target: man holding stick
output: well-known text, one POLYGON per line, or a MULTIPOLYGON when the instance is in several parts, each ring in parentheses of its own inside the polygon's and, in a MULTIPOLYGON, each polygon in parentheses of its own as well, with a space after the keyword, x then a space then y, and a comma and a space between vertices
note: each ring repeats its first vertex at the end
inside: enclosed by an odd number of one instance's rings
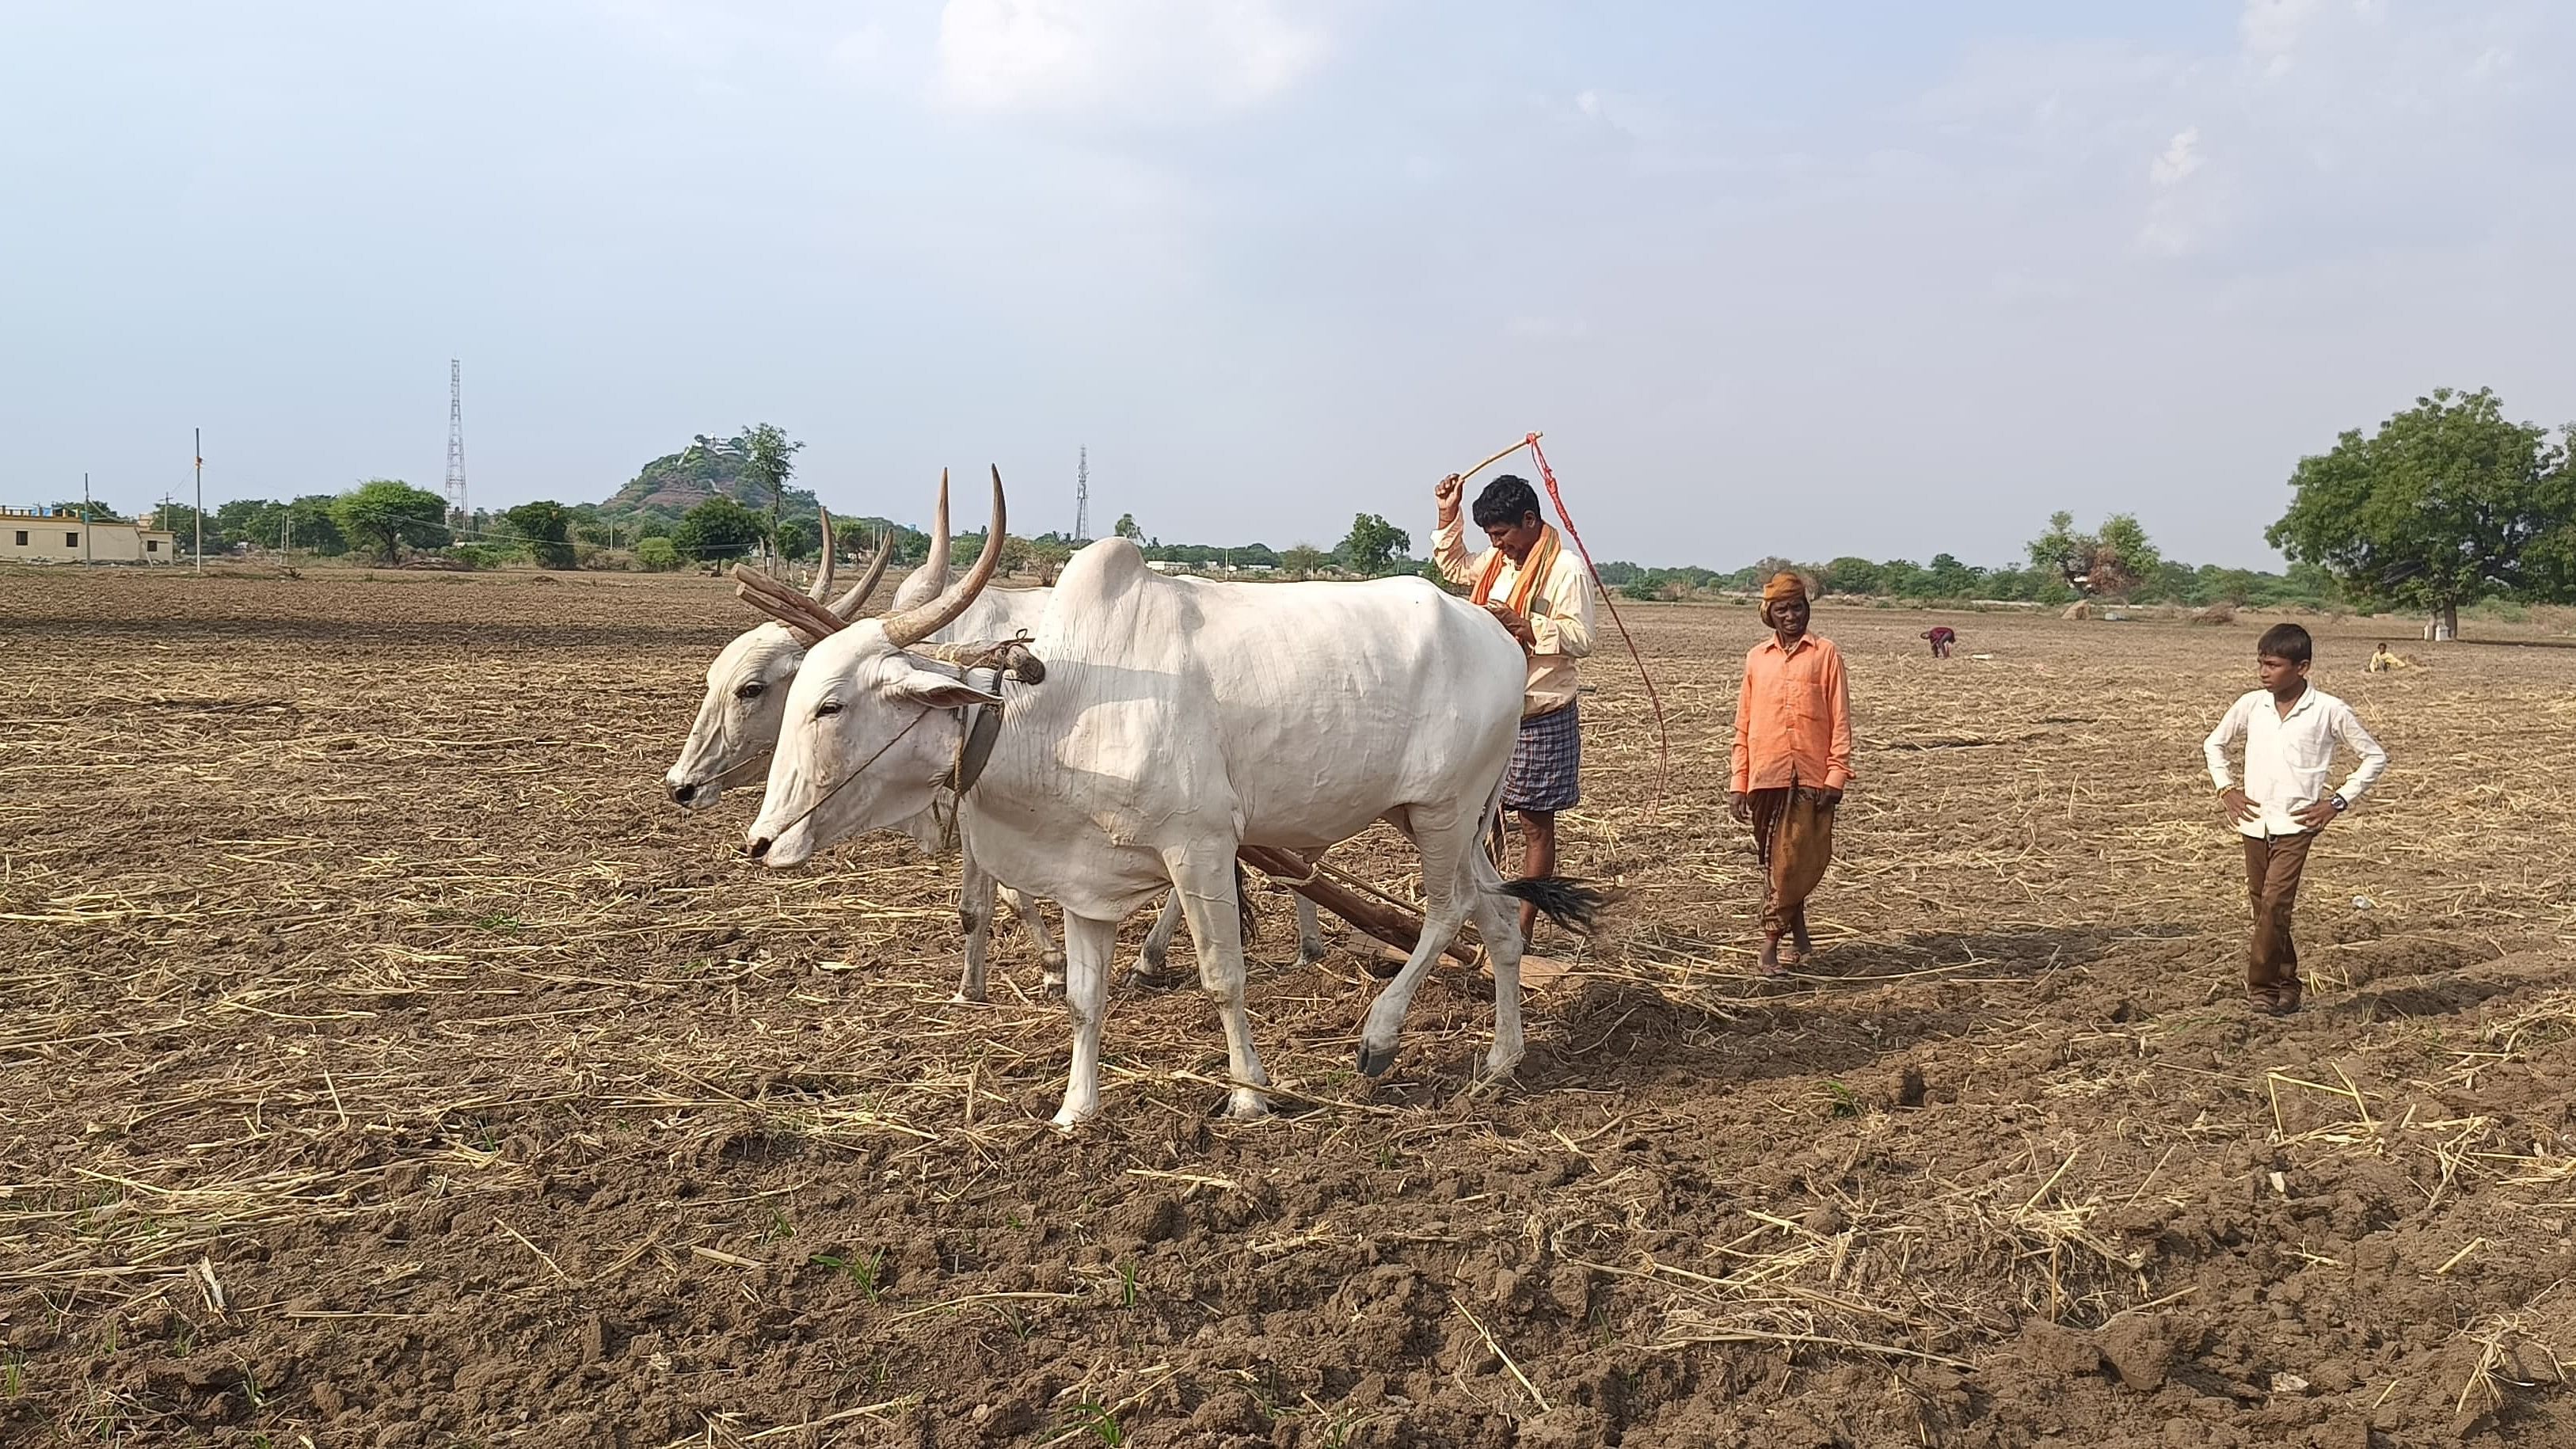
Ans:
MULTIPOLYGON (((1525 479, 1503 474, 1481 491, 1471 515, 1491 546, 1480 555, 1469 553, 1461 511, 1463 480, 1453 473, 1436 485, 1437 521, 1433 558, 1444 579, 1473 588, 1471 598, 1522 645, 1528 660, 1522 722, 1503 790, 1502 805, 1520 818, 1524 846, 1522 876, 1529 879, 1557 874, 1556 814, 1580 800, 1579 661, 1593 650, 1595 603, 1593 584, 1579 558, 1560 548, 1557 529, 1542 520, 1537 493, 1525 479)), ((1526 948, 1535 925, 1536 907, 1524 903, 1519 924, 1526 948)))

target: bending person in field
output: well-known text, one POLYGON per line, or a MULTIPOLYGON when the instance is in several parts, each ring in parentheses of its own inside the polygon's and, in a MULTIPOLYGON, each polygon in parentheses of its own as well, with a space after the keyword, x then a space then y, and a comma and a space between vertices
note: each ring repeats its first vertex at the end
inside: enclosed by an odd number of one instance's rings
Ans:
POLYGON ((1762 595, 1762 617, 1774 634, 1748 653, 1738 702, 1728 803, 1734 818, 1750 824, 1765 873, 1760 964, 1766 975, 1802 962, 1813 950, 1804 907, 1831 860, 1834 815, 1852 778, 1853 743, 1847 680, 1839 651, 1830 641, 1810 633, 1809 584, 1799 576, 1785 571, 1768 580, 1762 595))
POLYGON ((1939 659, 1951 658, 1957 637, 1955 630, 1948 626, 1937 626, 1918 636, 1930 642, 1932 656, 1939 659))
MULTIPOLYGON (((1463 481, 1453 473, 1436 485, 1437 520, 1433 558, 1445 579, 1473 587, 1472 599, 1521 644, 1527 658, 1523 717, 1502 792, 1502 807, 1518 816, 1523 836, 1523 878, 1557 874, 1556 814, 1580 800, 1579 663, 1593 648, 1596 603, 1592 583, 1579 559, 1560 548, 1557 530, 1543 521, 1534 489, 1518 476, 1500 475, 1477 497, 1471 515, 1491 546, 1479 555, 1469 553, 1460 512, 1463 481)), ((1525 948, 1530 943, 1537 908, 1524 903, 1519 920, 1525 948)))
POLYGON ((2292 916, 2306 860, 2317 835, 2360 800, 2387 767, 2389 757, 2345 703, 2309 683, 2314 643, 2304 627, 2281 623, 2264 632, 2257 644, 2258 689, 2237 699, 2203 745, 2207 764, 2228 821, 2242 837, 2253 925, 2246 976, 2249 1002, 2256 1011, 2282 1016, 2298 1010, 2303 989, 2292 932, 2292 916), (2328 794, 2325 783, 2338 740, 2358 757, 2358 765, 2338 790, 2328 794), (2242 740, 2245 772, 2240 786, 2230 774, 2227 749, 2242 740))

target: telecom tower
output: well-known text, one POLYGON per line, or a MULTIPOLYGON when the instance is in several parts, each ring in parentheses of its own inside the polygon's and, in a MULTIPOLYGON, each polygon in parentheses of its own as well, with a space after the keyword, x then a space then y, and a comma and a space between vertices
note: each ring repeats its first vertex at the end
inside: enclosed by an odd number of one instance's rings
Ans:
POLYGON ((1077 509, 1072 541, 1078 545, 1089 541, 1088 518, 1087 446, 1083 446, 1078 456, 1077 485, 1077 509))
POLYGON ((451 395, 450 424, 445 481, 445 491, 452 527, 469 528, 472 516, 468 512, 461 413, 461 362, 451 358, 451 395))

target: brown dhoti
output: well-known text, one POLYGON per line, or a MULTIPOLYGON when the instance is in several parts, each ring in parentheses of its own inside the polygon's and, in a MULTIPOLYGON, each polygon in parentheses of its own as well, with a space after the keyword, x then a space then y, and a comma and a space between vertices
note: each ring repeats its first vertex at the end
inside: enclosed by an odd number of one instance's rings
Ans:
POLYGON ((1802 916, 1805 902, 1825 874, 1832 852, 1835 805, 1824 800, 1822 791, 1807 787, 1781 787, 1751 791, 1747 795, 1758 856, 1766 870, 1761 928, 1769 935, 1786 934, 1802 916))

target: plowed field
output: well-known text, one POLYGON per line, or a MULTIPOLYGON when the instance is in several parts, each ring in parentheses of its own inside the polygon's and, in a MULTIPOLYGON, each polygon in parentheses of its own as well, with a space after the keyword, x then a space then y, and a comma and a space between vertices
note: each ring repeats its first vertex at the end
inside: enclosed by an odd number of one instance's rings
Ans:
MULTIPOLYGON (((2576 1353, 2576 960, 2570 960, 2576 650, 2482 642, 2442 649, 2429 672, 2364 677, 2372 626, 2318 621, 2321 684, 2351 700, 2396 757, 2378 796, 2319 843, 2300 910, 2310 1007, 2278 1021, 2242 1005, 2243 872, 2199 768, 2199 738, 2250 678, 2254 629, 1959 615, 1960 657, 1927 658, 1920 615, 1822 604, 1815 625, 1849 656, 1862 744, 1811 963, 1779 982, 1752 971, 1755 867, 1721 800, 1737 663, 1760 627, 1743 608, 1628 606, 1671 709, 1673 780, 1655 812, 1655 733, 1623 657, 1594 662, 1584 805, 1567 818, 1566 869, 1627 891, 1596 942, 1541 941, 1574 969, 1531 1002, 1531 1057, 1504 1090, 1466 1093, 1491 1010, 1453 971, 1423 990, 1393 1076, 1372 1088, 1352 1071, 1365 941, 1299 968, 1287 910, 1266 894, 1251 1004, 1282 1113, 1253 1125, 1219 1121, 1223 1044, 1197 993, 1117 989, 1101 1119, 1069 1137, 1050 1129, 1068 1038, 1025 942, 1001 932, 993 1004, 955 1006, 954 865, 875 839, 782 874, 742 858, 751 791, 686 816, 661 791, 712 653, 747 620, 713 580, 321 574, 291 580, 61 569, 0 575, 0 1442, 146 1445, 1478 1445, 2571 1444, 2576 1412, 2560 1381, 2576 1353)), ((1400 892, 1407 861, 1373 838, 1338 859, 1400 892)))

